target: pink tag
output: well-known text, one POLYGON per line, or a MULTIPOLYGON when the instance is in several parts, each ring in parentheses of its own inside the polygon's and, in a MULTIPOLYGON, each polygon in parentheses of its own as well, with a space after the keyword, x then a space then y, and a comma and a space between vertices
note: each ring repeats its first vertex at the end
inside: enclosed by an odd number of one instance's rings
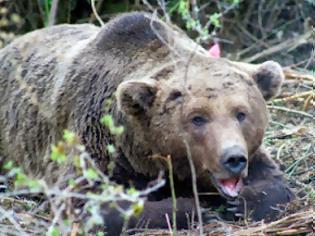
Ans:
POLYGON ((218 43, 216 43, 212 46, 211 47, 208 52, 209 52, 210 56, 211 56, 215 58, 220 58, 221 56, 221 52, 220 47, 218 43))

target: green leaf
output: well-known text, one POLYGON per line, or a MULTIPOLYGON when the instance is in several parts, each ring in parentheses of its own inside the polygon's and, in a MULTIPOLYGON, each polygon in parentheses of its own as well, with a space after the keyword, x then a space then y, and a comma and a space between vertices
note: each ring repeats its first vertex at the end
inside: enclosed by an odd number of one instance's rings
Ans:
POLYGON ((72 162, 73 160, 73 165, 77 168, 79 168, 77 169, 81 168, 81 161, 80 156, 76 155, 74 155, 72 159, 73 159, 72 162))
POLYGON ((117 135, 121 135, 124 131, 124 127, 122 126, 117 126, 119 127, 115 127, 112 131, 112 134, 117 135))
POLYGON ((140 203, 136 203, 132 205, 132 208, 134 215, 138 217, 142 212, 144 208, 144 205, 140 203))
POLYGON ((110 144, 107 145, 107 150, 110 154, 114 154, 116 151, 116 149, 114 145, 110 144))
POLYGON ((3 167, 4 169, 9 170, 13 168, 13 161, 9 161, 5 163, 3 167))
POLYGON ((111 115, 104 115, 101 119, 101 123, 103 123, 106 127, 110 128, 113 127, 114 123, 111 115))
POLYGON ((230 4, 238 5, 240 2, 240 0, 230 0, 230 2, 229 0, 230 4))
POLYGON ((31 190, 35 191, 40 189, 41 187, 40 182, 38 180, 34 179, 30 179, 27 181, 27 185, 31 190))
POLYGON ((221 27, 220 18, 221 18, 221 14, 219 13, 214 13, 210 15, 209 19, 211 23, 211 24, 218 28, 221 27))
POLYGON ((110 107, 112 103, 112 99, 106 99, 104 103, 105 109, 109 109, 109 107, 110 107))
POLYGON ((70 179, 68 180, 68 184, 71 188, 75 187, 75 183, 74 179, 70 179))
POLYGON ((108 114, 106 115, 104 115, 101 119, 101 123, 105 125, 109 130, 111 134, 115 135, 119 135, 123 133, 124 132, 124 128, 125 127, 121 126, 116 127, 114 123, 114 121, 112 115, 108 114))
POLYGON ((98 175, 96 171, 94 169, 90 168, 88 168, 85 173, 86 178, 90 180, 94 180, 98 179, 98 175))
POLYGON ((59 229, 55 228, 52 228, 50 231, 50 236, 59 236, 60 232, 59 229))
POLYGON ((64 144, 61 142, 56 145, 52 145, 51 160, 55 161, 60 164, 61 163, 62 163, 66 162, 67 158, 66 154, 63 152, 65 151, 64 148, 64 144))
POLYGON ((21 173, 17 173, 14 183, 17 187, 18 186, 25 185, 26 184, 28 179, 26 175, 24 173, 20 172, 21 173))
POLYGON ((179 4, 178 9, 179 13, 183 16, 181 17, 187 17, 189 11, 188 9, 188 5, 186 1, 182 0, 181 0, 179 4))
POLYGON ((63 137, 66 142, 70 144, 74 144, 76 139, 76 137, 75 133, 72 132, 68 130, 64 130, 64 132, 63 137))
POLYGON ((140 192, 136 190, 136 189, 132 187, 128 189, 127 192, 128 195, 138 195, 139 193, 140 192))
POLYGON ((220 205, 219 207, 215 209, 215 212, 219 213, 223 213, 225 210, 225 206, 224 205, 220 205))

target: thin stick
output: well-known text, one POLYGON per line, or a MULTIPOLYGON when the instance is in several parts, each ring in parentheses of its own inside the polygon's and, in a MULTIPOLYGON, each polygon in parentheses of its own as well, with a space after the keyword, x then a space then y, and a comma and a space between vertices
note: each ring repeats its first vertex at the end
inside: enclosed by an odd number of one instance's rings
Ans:
POLYGON ((48 25, 49 26, 51 26, 55 24, 58 7, 58 4, 59 0, 53 0, 49 16, 48 25))
MULTIPOLYGON (((200 206, 199 196, 197 188, 197 181, 195 168, 192 157, 191 150, 185 136, 183 138, 183 142, 184 142, 190 167, 191 173, 192 185, 195 203, 196 210, 199 224, 199 235, 202 236, 204 235, 203 228, 203 223, 201 211, 200 206)), ((185 69, 184 84, 184 88, 186 88, 187 82, 189 65, 193 58, 195 54, 195 51, 197 49, 197 45, 196 44, 195 50, 194 49, 188 58, 187 63, 185 69)), ((183 114, 183 103, 180 108, 181 116, 182 118, 183 114)), ((184 130, 182 126, 182 132, 184 135, 184 130)), ((189 96, 189 92, 187 89, 187 93, 189 96)))
POLYGON ((306 98, 304 103, 303 106, 302 111, 306 111, 306 110, 311 103, 314 102, 315 98, 315 92, 311 92, 313 93, 311 94, 306 98))
POLYGON ((314 93, 313 91, 306 91, 308 92, 303 92, 296 94, 295 94, 291 96, 286 97, 272 100, 273 103, 278 102, 286 102, 292 100, 294 100, 298 98, 305 97, 311 95, 315 94, 314 93))
POLYGON ((290 109, 285 107, 270 105, 266 107, 270 108, 268 109, 273 109, 287 112, 296 114, 304 116, 312 119, 315 120, 315 119, 312 115, 305 112, 292 109, 290 109))
POLYGON ((95 0, 91 0, 91 2, 92 10, 96 18, 102 27, 106 24, 102 21, 102 20, 98 13, 97 12, 95 5, 95 0))
POLYGON ((80 224, 78 223, 73 223, 71 232, 70 236, 76 236, 78 233, 80 224))
POLYGON ((95 6, 95 11, 93 11, 93 12, 90 16, 89 23, 91 23, 95 20, 96 16, 94 12, 97 12, 98 10, 101 6, 103 2, 103 0, 99 0, 96 7, 95 6))
POLYGON ((166 159, 169 171, 169 178, 171 190, 172 200, 172 204, 173 208, 172 210, 173 228, 173 235, 175 236, 177 233, 176 213, 177 207, 176 197, 174 181, 173 174, 173 168, 171 158, 169 154, 166 159))
POLYGON ((309 74, 298 72, 294 70, 286 68, 284 68, 283 71, 286 78, 287 79, 296 79, 307 80, 315 82, 315 75, 309 74))
POLYGON ((291 50, 302 44, 309 41, 311 39, 312 33, 313 32, 309 31, 302 35, 292 39, 289 39, 281 43, 269 48, 250 57, 243 60, 245 62, 251 62, 255 61, 260 58, 269 56, 285 49, 291 50))
POLYGON ((188 158, 191 171, 192 179, 192 184, 194 197, 196 208, 199 224, 199 234, 200 236, 204 235, 203 230, 203 223, 200 206, 199 196, 197 188, 197 183, 196 172, 192 158, 191 151, 188 143, 186 139, 184 137, 184 142, 186 149, 187 154, 187 158, 188 158))
POLYGON ((168 214, 165 214, 165 216, 166 220, 170 235, 173 235, 172 226, 171 228, 170 220, 168 214))

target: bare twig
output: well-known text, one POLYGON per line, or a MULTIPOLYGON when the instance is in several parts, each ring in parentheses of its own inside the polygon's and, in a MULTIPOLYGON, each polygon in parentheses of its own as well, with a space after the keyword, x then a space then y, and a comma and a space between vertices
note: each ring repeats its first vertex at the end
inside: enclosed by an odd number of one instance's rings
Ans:
MULTIPOLYGON (((199 235, 202 236, 204 233, 203 227, 203 223, 200 205, 199 196, 197 188, 197 180, 195 167, 194 165, 190 147, 185 135, 184 129, 182 128, 183 137, 183 141, 186 149, 187 157, 190 166, 192 182, 192 185, 194 197, 196 210, 197 215, 199 224, 199 235)), ((189 66, 194 56, 197 49, 197 45, 196 45, 194 51, 193 49, 186 63, 184 78, 184 87, 187 91, 188 96, 189 92, 187 88, 187 82, 189 66)), ((183 116, 183 104, 180 109, 180 112, 182 118, 183 116)))
POLYGON ((307 80, 315 82, 315 75, 308 74, 304 73, 298 72, 289 68, 284 68, 283 71, 286 78, 287 79, 294 79, 307 80))
POLYGON ((307 97, 311 95, 314 95, 314 92, 312 91, 305 91, 307 92, 303 92, 296 94, 292 95, 292 96, 276 99, 275 98, 272 102, 274 103, 281 102, 287 102, 291 100, 295 100, 295 99, 307 97))
POLYGON ((243 60, 245 62, 252 62, 264 57, 266 57, 283 50, 285 49, 292 50, 298 46, 307 42, 311 39, 312 35, 313 32, 311 31, 308 32, 302 35, 292 39, 289 39, 281 43, 269 48, 250 57, 243 60))
POLYGON ((55 24, 56 20, 57 13, 58 9, 58 4, 59 0, 53 0, 52 5, 50 11, 48 23, 48 26, 51 26, 55 24))
POLYGON ((190 2, 192 10, 192 18, 196 20, 198 19, 198 11, 199 13, 198 5, 196 0, 190 0, 190 2))
POLYGON ((173 174, 173 170, 172 161, 170 155, 168 155, 167 158, 166 158, 169 171, 169 178, 171 191, 172 199, 173 211, 172 209, 173 226, 173 235, 176 235, 177 231, 176 216, 177 205, 176 198, 174 182, 173 174))
POLYGON ((170 221, 168 214, 165 214, 165 216, 166 220, 170 235, 173 236, 173 233, 170 221))
POLYGON ((201 211, 200 206, 199 196, 197 188, 197 181, 196 172, 192 157, 191 151, 188 143, 186 139, 184 137, 184 141, 183 139, 186 148, 187 156, 189 162, 192 178, 192 184, 194 197, 196 208, 197 215, 199 223, 199 234, 200 236, 204 235, 203 230, 203 223, 201 211))
POLYGON ((77 236, 79 229, 79 225, 80 227, 79 223, 73 223, 72 227, 71 234, 70 236, 77 236))
POLYGON ((274 109, 277 110, 291 113, 307 117, 312 119, 315 120, 315 116, 314 118, 312 115, 305 112, 292 109, 291 109, 284 107, 272 105, 270 105, 266 106, 270 109, 274 109))
POLYGON ((167 23, 171 23, 170 16, 168 15, 167 10, 166 4, 164 0, 159 0, 158 3, 163 12, 163 16, 164 16, 167 23))
POLYGON ((105 25, 105 24, 97 12, 95 5, 95 0, 91 0, 91 2, 92 10, 96 18, 102 27, 105 25))
POLYGON ((312 104, 312 101, 314 104, 315 100, 315 93, 313 90, 312 93, 306 98, 302 108, 302 111, 306 111, 310 104, 312 104))
MULTIPOLYGON (((94 13, 97 12, 98 12, 98 11, 101 6, 103 2, 103 0, 99 0, 96 6, 95 7, 95 11, 93 9, 93 12, 90 16, 89 23, 92 23, 95 19, 97 14, 94 13)), ((91 4, 92 6, 92 3, 91 4)))

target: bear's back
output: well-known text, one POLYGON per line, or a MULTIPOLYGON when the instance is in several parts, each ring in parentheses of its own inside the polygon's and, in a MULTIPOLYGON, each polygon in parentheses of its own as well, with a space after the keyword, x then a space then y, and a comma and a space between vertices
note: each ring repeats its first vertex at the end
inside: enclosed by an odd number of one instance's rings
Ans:
POLYGON ((55 141, 55 137, 59 137, 61 132, 58 128, 58 115, 56 111, 58 102, 58 93, 65 82, 66 76, 70 69, 70 66, 76 58, 96 36, 99 32, 99 28, 95 26, 87 24, 80 25, 60 25, 34 31, 23 36, 15 40, 6 47, 0 50, 0 131, 0 148, 1 152, 0 155, 20 163, 27 163, 30 168, 37 172, 36 158, 33 158, 26 154, 31 154, 35 156, 44 156, 49 157, 49 151, 45 148, 55 141))
MULTIPOLYGON (((95 26, 87 24, 77 25, 69 25, 65 24, 46 28, 34 31, 23 36, 15 40, 6 47, 0 50, 0 103, 5 103, 12 98, 12 94, 18 90, 23 89, 23 85, 34 84, 36 88, 40 87, 49 93, 49 88, 55 82, 49 82, 52 78, 57 79, 63 77, 76 55, 85 48, 88 43, 95 38, 96 34, 99 32, 99 28, 95 26), (8 86, 13 88, 7 90, 8 86)), ((42 95, 37 93, 38 98, 42 95)))

